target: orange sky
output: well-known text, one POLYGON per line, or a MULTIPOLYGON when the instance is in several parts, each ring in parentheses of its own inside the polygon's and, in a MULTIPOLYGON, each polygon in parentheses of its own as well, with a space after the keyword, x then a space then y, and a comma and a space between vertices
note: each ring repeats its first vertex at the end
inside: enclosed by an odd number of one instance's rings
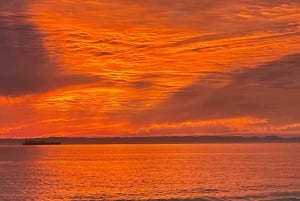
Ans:
POLYGON ((105 136, 192 135, 249 134, 264 135, 269 134, 298 135, 300 130, 300 53, 299 49, 300 35, 300 2, 296 0, 231 0, 227 1, 209 0, 93 0, 86 1, 74 0, 27 0, 1 0, 0 5, 0 137, 55 136, 105 136))

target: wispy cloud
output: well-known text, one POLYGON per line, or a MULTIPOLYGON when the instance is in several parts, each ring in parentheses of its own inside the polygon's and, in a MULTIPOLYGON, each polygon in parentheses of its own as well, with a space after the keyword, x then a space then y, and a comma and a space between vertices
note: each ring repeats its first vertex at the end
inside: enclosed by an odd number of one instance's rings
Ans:
POLYGON ((36 27, 28 21, 28 15, 22 15, 7 14, 3 15, 0 15, 0 64, 0 95, 5 96, 19 96, 29 94, 41 93, 44 92, 65 86, 88 83, 98 80, 96 76, 73 74, 62 74, 59 65, 55 62, 54 58, 49 58, 47 51, 43 46, 42 35, 36 27))
POLYGON ((298 129, 298 112, 291 112, 298 107, 298 77, 300 30, 300 2, 296 0, 231 0, 227 1, 207 0, 123 0, 104 1, 92 0, 87 1, 75 0, 71 1, 31 0, 1 0, 0 5, 0 113, 0 127, 5 128, 17 128, 21 125, 33 125, 29 122, 43 122, 48 119, 65 119, 48 124, 40 123, 14 131, 5 129, 7 134, 26 135, 31 130, 36 130, 36 135, 50 133, 96 135, 100 133, 116 135, 137 133, 141 134, 160 133, 195 134, 201 132, 242 132, 252 131, 266 133, 273 129, 279 132, 293 132, 298 129))
MULTIPOLYGON (((230 76, 230 83, 223 85, 216 85, 213 79, 220 79, 215 74, 205 77, 194 83, 178 91, 168 99, 164 101, 156 108, 141 113, 133 122, 146 125, 155 123, 178 124, 182 122, 206 121, 222 119, 248 117, 266 119, 270 127, 279 127, 300 122, 299 115, 300 107, 298 103, 300 99, 299 91, 300 87, 298 80, 300 76, 300 54, 286 56, 286 57, 249 69, 245 69, 240 72, 228 75, 227 80, 230 76)), ((263 129, 267 125, 263 125, 263 129)), ((202 132, 200 128, 199 132, 202 132)))

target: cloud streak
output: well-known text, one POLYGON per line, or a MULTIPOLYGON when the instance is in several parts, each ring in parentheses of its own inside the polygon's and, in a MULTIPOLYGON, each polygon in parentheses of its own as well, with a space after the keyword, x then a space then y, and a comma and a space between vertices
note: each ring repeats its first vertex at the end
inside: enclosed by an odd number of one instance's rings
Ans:
POLYGON ((300 76, 300 54, 286 56, 282 58, 256 67, 244 70, 241 72, 231 74, 231 81, 224 86, 217 85, 213 80, 220 78, 215 74, 210 75, 201 79, 197 82, 181 89, 154 109, 149 110, 140 114, 133 122, 140 124, 153 124, 166 123, 175 124, 180 122, 217 120, 221 119, 246 117, 266 119, 269 124, 274 126, 279 125, 293 124, 300 121, 300 108, 299 104, 300 98, 299 92, 300 86, 298 81, 300 76))
POLYGON ((34 130, 37 136, 49 133, 58 133, 62 135, 82 135, 171 134, 221 133, 254 132, 268 133, 272 130, 280 132, 296 132, 299 124, 298 112, 293 112, 298 106, 299 49, 300 35, 300 4, 298 0, 230 0, 226 1, 208 0, 123 0, 104 1, 92 0, 87 1, 41 0, 1 0, 0 6, 0 126, 5 135, 23 136, 34 130), (47 121, 52 119, 60 121, 47 121))
POLYGON ((59 66, 54 60, 54 58, 49 58, 47 52, 43 46, 42 38, 41 34, 35 26, 28 21, 28 16, 24 15, 2 15, 0 18, 0 67, 0 95, 5 96, 20 96, 28 94, 32 94, 41 93, 69 85, 83 84, 97 81, 98 80, 96 76, 91 76, 75 74, 69 74, 63 75, 59 66))

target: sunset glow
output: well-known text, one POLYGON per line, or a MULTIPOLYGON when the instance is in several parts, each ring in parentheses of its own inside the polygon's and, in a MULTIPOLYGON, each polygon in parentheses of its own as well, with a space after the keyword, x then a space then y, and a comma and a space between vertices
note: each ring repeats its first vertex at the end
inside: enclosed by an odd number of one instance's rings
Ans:
POLYGON ((87 1, 69 0, 1 0, 0 5, 0 138, 16 137, 65 136, 141 136, 166 135, 234 135, 238 134, 249 135, 256 134, 260 135, 279 134, 285 136, 298 135, 300 130, 300 49, 300 2, 296 0, 267 0, 263 1, 251 0, 231 0, 227 1, 207 0, 91 0, 87 1))

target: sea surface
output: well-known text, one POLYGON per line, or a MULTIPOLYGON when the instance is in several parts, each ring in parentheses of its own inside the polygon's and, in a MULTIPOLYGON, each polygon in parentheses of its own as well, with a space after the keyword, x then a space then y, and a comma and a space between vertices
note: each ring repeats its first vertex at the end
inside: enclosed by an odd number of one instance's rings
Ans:
POLYGON ((24 146, 20 145, 12 146, 0 146, 0 201, 55 200, 300 200, 300 144, 294 144, 204 144, 134 145, 92 145, 24 146))

